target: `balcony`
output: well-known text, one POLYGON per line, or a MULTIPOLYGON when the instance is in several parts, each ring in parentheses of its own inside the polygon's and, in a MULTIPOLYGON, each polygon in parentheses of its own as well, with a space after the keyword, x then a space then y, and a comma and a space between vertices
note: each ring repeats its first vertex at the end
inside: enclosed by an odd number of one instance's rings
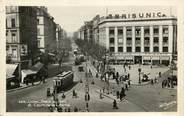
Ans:
POLYGON ((168 42, 163 42, 163 46, 168 46, 168 42))
POLYGON ((150 46, 150 42, 146 42, 148 41, 144 42, 144 46, 150 46))
POLYGON ((135 41, 135 44, 136 46, 140 46, 141 45, 141 41, 139 40, 140 41, 135 41))
POLYGON ((116 35, 112 34, 109 34, 109 37, 114 37, 116 35))
POLYGON ((126 44, 128 46, 132 46, 132 41, 127 41, 126 44))
POLYGON ((149 37, 150 35, 150 33, 144 33, 145 38, 146 37, 149 37))
POLYGON ((159 46, 159 43, 158 42, 154 42, 153 45, 155 46, 159 46))

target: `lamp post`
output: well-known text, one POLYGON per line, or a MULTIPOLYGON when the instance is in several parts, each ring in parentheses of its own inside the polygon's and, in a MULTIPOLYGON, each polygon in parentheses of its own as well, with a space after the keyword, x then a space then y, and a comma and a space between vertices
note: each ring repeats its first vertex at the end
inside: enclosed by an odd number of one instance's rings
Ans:
POLYGON ((174 79, 173 75, 174 65, 174 61, 172 56, 171 65, 172 74, 171 77, 172 75, 171 80, 171 88, 174 88, 173 83, 173 77, 174 79))
POLYGON ((138 68, 139 76, 139 84, 141 84, 141 79, 140 75, 141 71, 141 68, 138 68))
MULTIPOLYGON (((86 106, 86 110, 89 111, 89 103, 88 103, 90 98, 89 97, 89 84, 88 79, 87 66, 87 60, 86 63, 86 70, 85 74, 86 78, 85 91, 85 98, 86 106)), ((87 57, 87 54, 86 55, 87 57)))

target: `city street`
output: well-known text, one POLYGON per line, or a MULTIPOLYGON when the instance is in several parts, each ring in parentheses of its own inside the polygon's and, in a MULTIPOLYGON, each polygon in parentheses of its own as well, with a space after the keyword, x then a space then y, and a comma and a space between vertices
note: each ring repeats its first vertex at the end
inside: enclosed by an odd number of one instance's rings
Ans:
POLYGON ((49 6, 6 6, 6 111, 9 112, 174 112, 179 111, 177 107, 178 103, 177 99, 178 85, 177 65, 178 61, 177 40, 177 23, 176 8, 173 6, 142 6, 114 7, 98 5, 90 8, 82 6, 78 7, 72 6, 59 7, 49 6))
MULTIPOLYGON (((85 97, 85 91, 86 79, 85 72, 91 70, 93 77, 88 77, 90 99, 89 104, 89 111, 94 112, 106 112, 104 111, 113 112, 128 112, 135 111, 133 112, 150 111, 176 111, 176 99, 177 89, 169 89, 165 88, 165 89, 161 88, 161 82, 153 85, 147 84, 149 85, 132 85, 126 93, 126 98, 123 102, 118 101, 111 89, 109 95, 104 92, 102 100, 100 96, 99 90, 103 88, 103 87, 107 87, 107 83, 95 77, 96 71, 92 64, 88 60, 86 69, 86 61, 82 65, 84 68, 84 72, 78 72, 78 66, 73 66, 72 70, 74 71, 74 85, 69 90, 65 91, 66 98, 62 100, 62 94, 58 94, 58 98, 68 104, 72 110, 76 106, 81 111, 85 111, 85 104, 86 106, 85 97), (112 104, 114 99, 116 99, 119 109, 113 109, 112 104), (74 89, 77 93, 77 98, 72 98, 72 92, 74 89), (79 83, 81 79, 83 83, 79 83), (90 83, 94 80, 94 84, 90 83)), ((58 68, 58 64, 50 66, 49 72, 51 79, 48 78, 46 83, 15 91, 7 93, 7 111, 13 112, 14 111, 29 111, 42 112, 49 111, 48 107, 28 107, 28 104, 20 102, 27 101, 52 100, 53 97, 47 98, 46 93, 47 88, 53 86, 53 81, 52 83, 53 78, 51 76, 55 75, 51 72, 57 72, 58 68)), ((63 63, 63 65, 73 65, 74 59, 74 55, 71 51, 70 53, 68 62, 63 63)), ((122 85, 118 85, 114 83, 110 83, 110 88, 119 91, 122 85)), ((76 50, 76 45, 72 42, 72 48, 76 50)), ((128 73, 133 74, 131 71, 128 73)), ((130 77, 133 79, 133 76, 130 77)))

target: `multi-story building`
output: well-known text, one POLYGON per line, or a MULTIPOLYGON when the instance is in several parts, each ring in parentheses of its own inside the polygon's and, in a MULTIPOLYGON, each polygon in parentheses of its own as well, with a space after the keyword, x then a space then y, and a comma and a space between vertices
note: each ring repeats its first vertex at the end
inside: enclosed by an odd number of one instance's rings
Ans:
POLYGON ((106 47, 113 55, 114 56, 109 59, 119 62, 120 61, 132 62, 137 63, 144 63, 161 64, 165 64, 167 65, 171 63, 172 57, 177 51, 177 47, 176 43, 177 37, 176 35, 177 31, 177 20, 175 17, 165 16, 167 15, 160 13, 162 12, 159 12, 155 13, 151 13, 129 14, 123 14, 122 16, 116 15, 114 16, 110 15, 106 17, 101 17, 99 24, 99 44, 100 44, 106 47))
POLYGON ((54 18, 51 16, 49 14, 46 7, 44 7, 42 6, 38 8, 37 13, 37 34, 38 32, 37 39, 37 43, 38 47, 41 52, 45 52, 46 50, 48 51, 52 51, 56 50, 56 25, 54 21, 54 18))
POLYGON ((36 17, 37 7, 18 6, 6 6, 6 47, 7 63, 17 63, 21 61, 21 63, 23 67, 26 66, 27 63, 28 65, 28 61, 34 61, 37 55, 37 19, 36 17))
MULTIPOLYGON (((92 36, 96 43, 105 47, 110 53, 109 61, 116 62, 126 62, 139 63, 160 64, 164 64, 169 65, 174 56, 177 54, 177 18, 173 16, 167 16, 160 12, 155 12, 151 13, 139 13, 127 14, 117 15, 119 14, 114 15, 110 14, 105 17, 96 16, 93 20, 93 36, 92 36)), ((80 28, 80 39, 86 39, 85 33, 86 29, 83 27, 87 26, 85 25, 80 28)))

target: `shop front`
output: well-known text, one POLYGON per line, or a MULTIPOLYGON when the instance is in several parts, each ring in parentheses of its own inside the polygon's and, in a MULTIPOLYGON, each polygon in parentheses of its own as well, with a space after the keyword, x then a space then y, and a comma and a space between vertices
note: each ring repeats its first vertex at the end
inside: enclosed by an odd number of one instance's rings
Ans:
POLYGON ((18 77, 18 64, 6 64, 6 86, 7 90, 10 89, 12 89, 20 86, 19 80, 18 77))

